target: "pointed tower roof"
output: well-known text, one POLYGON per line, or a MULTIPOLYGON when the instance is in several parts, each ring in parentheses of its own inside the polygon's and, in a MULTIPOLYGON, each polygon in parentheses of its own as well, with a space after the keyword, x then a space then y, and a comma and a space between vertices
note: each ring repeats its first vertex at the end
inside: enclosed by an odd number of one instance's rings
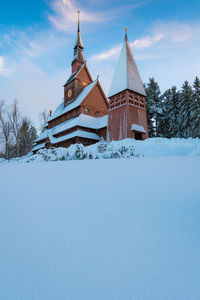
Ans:
POLYGON ((115 71, 110 90, 108 97, 110 97, 127 89, 131 90, 140 94, 146 96, 146 95, 143 84, 138 71, 136 63, 134 59, 128 39, 127 32, 127 27, 125 30, 125 38, 121 53, 118 62, 117 67, 115 71))
POLYGON ((77 36, 76 41, 74 47, 74 55, 72 63, 77 60, 82 63, 86 62, 85 61, 84 55, 83 52, 84 47, 83 44, 81 37, 80 30, 80 21, 79 16, 80 12, 78 9, 77 13, 78 11, 78 21, 77 36))

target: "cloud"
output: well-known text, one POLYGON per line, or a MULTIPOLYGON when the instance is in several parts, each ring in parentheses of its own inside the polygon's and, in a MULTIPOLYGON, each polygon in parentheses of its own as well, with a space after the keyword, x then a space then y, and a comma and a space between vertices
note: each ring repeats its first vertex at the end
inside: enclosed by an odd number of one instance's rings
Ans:
POLYGON ((5 67, 4 59, 1 55, 0 57, 0 76, 6 76, 9 72, 8 68, 5 67))
MULTIPOLYGON (((162 41, 169 42, 167 43, 174 44, 184 43, 195 37, 199 40, 200 32, 200 25, 196 25, 194 26, 187 24, 176 22, 166 23, 162 22, 158 22, 153 25, 151 34, 140 38, 130 43, 131 47, 138 51, 141 50, 152 47, 154 45, 162 41)), ((109 59, 116 57, 120 52, 122 45, 117 45, 110 49, 98 54, 93 55, 90 59, 93 60, 103 61, 109 59)))
POLYGON ((17 98, 19 102, 21 109, 22 113, 32 118, 35 122, 37 124, 39 113, 44 109, 48 110, 52 109, 53 111, 61 101, 63 97, 63 89, 62 84, 66 78, 65 77, 65 71, 58 71, 53 74, 55 75, 49 74, 36 64, 25 59, 21 59, 18 61, 10 60, 9 63, 10 69, 10 75, 6 78, 2 78, 1 81, 0 98, 5 99, 9 102, 13 101, 13 99, 17 98))
POLYGON ((81 9, 81 22, 90 24, 101 23, 118 18, 126 12, 141 6, 143 6, 154 0, 132 0, 130 4, 126 4, 120 5, 115 1, 110 1, 108 6, 108 0, 101 1, 91 0, 78 1, 72 0, 52 0, 51 5, 53 12, 48 17, 52 24, 58 29, 62 31, 66 31, 70 32, 74 25, 77 19, 77 9, 81 9), (111 8, 107 8, 110 6, 111 8))
POLYGON ((21 57, 25 57, 33 59, 44 56, 44 55, 54 53, 64 46, 68 45, 70 38, 57 33, 53 30, 47 30, 35 31, 34 28, 29 28, 25 31, 21 31, 16 29, 12 29, 3 36, 1 40, 5 48, 7 53, 10 52, 10 56, 14 56, 18 58, 21 57))
MULTIPOLYGON (((49 15, 49 19, 54 25, 57 29, 65 31, 71 31, 75 22, 77 19, 77 5, 71 0, 55 0, 52 2, 52 6, 54 13, 54 15, 49 15)), ((81 22, 94 23, 98 23, 110 19, 106 13, 104 12, 96 12, 87 10, 87 11, 83 8, 81 8, 81 22)))
POLYGON ((194 24, 189 24, 177 22, 160 22, 160 21, 154 23, 154 30, 153 28, 154 33, 162 33, 165 37, 165 39, 175 43, 180 43, 188 41, 190 39, 196 35, 198 39, 198 36, 200 32, 200 25, 198 24, 192 25, 194 24))
MULTIPOLYGON (((164 34, 160 33, 158 34, 153 36, 149 36, 143 37, 140 39, 138 39, 130 43, 131 47, 135 48, 136 49, 142 49, 147 48, 151 46, 159 41, 164 38, 164 34)), ((120 53, 122 45, 121 45, 113 47, 109 50, 95 55, 90 58, 92 60, 105 60, 114 57, 120 53)))
POLYGON ((143 49, 149 47, 158 42, 162 39, 164 38, 165 34, 163 33, 159 33, 153 36, 147 36, 140 39, 138 39, 134 41, 131 44, 130 42, 131 47, 132 47, 136 49, 143 49))
POLYGON ((90 58, 90 60, 100 60, 98 61, 109 59, 114 56, 116 56, 119 52, 120 54, 121 46, 122 45, 114 47, 109 50, 95 55, 90 58))

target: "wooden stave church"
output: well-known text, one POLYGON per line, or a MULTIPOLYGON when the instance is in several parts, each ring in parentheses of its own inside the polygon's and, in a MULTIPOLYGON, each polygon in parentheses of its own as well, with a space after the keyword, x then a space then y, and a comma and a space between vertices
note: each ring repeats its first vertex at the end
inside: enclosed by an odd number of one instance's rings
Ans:
POLYGON ((35 141, 32 151, 34 153, 43 148, 60 147, 68 147, 72 144, 80 143, 86 146, 96 143, 102 138, 109 141, 129 138, 133 138, 143 140, 149 137, 148 133, 148 129, 145 94, 144 87, 137 68, 129 43, 126 28, 125 38, 121 53, 111 86, 109 94, 109 102, 107 99, 98 79, 93 81, 86 64, 83 51, 84 49, 80 31, 80 23, 78 17, 78 23, 77 36, 74 48, 74 57, 71 65, 72 69, 72 73, 64 85, 64 100, 48 118, 45 129, 35 141))

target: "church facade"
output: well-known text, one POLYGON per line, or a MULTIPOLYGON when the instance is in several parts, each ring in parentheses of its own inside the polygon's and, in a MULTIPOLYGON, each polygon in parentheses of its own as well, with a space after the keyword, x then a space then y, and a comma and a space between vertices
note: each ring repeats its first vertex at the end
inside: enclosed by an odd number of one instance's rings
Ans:
POLYGON ((119 140, 127 138, 133 138, 143 140, 148 137, 148 129, 146 109, 145 92, 128 40, 126 30, 125 39, 122 50, 111 86, 108 100, 99 82, 98 78, 93 80, 87 67, 83 52, 84 48, 80 32, 80 23, 78 19, 77 37, 74 48, 74 55, 71 66, 71 75, 64 85, 64 99, 54 112, 55 113, 49 115, 45 129, 42 133, 36 140, 32 150, 34 154, 40 149, 54 147, 69 147, 71 144, 80 143, 86 146, 96 143, 102 138, 109 140, 119 140))

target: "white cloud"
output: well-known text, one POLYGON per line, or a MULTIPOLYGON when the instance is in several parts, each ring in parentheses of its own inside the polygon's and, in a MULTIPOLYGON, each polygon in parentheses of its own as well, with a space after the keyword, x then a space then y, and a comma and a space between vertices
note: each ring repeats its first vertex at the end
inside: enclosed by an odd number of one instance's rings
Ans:
MULTIPOLYGON (((131 47, 139 51, 151 47, 156 44, 162 41, 165 41, 171 44, 184 43, 189 41, 190 39, 195 38, 198 40, 200 35, 200 25, 192 26, 188 24, 181 23, 175 22, 168 23, 160 22, 156 22, 153 27, 151 35, 148 35, 132 42, 130 42, 131 47)), ((93 60, 103 61, 109 59, 116 57, 120 53, 121 45, 119 46, 115 46, 109 50, 103 52, 98 54, 93 55, 90 59, 93 60)))
POLYGON ((47 54, 54 53, 59 49, 69 44, 69 37, 57 33, 53 30, 49 30, 39 31, 35 32, 31 27, 26 31, 12 30, 2 37, 2 43, 12 52, 12 56, 19 57, 26 57, 32 59, 40 57, 47 54))
POLYGON ((83 8, 78 7, 77 4, 75 4, 73 0, 54 0, 52 3, 52 7, 54 11, 54 15, 49 15, 49 19, 54 25, 57 29, 67 31, 71 31, 71 30, 77 19, 77 9, 80 8, 81 10, 81 22, 96 23, 97 23, 110 19, 110 18, 107 13, 90 11, 87 8, 87 11, 83 8))
POLYGON ((9 60, 10 72, 9 76, 5 78, 1 78, 0 99, 5 99, 9 102, 16 98, 18 99, 21 109, 22 113, 30 117, 37 123, 39 114, 42 110, 46 109, 47 111, 51 109, 54 110, 58 104, 62 101, 63 95, 63 89, 62 84, 66 78, 65 75, 65 70, 57 72, 53 75, 51 75, 46 72, 36 64, 25 59, 21 59, 17 61, 9 60))
POLYGON ((188 41, 190 39, 196 35, 197 39, 200 32, 200 25, 198 24, 194 25, 190 25, 185 23, 175 22, 156 22, 154 25, 153 31, 158 34, 161 33, 165 36, 165 39, 175 43, 179 43, 188 41))
POLYGON ((163 39, 165 35, 164 33, 159 33, 153 36, 147 36, 140 39, 138 39, 134 41, 131 44, 130 42, 131 47, 135 48, 136 49, 143 49, 149 47, 163 39))
POLYGON ((114 56, 115 56, 119 53, 121 49, 121 45, 119 46, 114 47, 109 50, 95 55, 90 58, 92 60, 100 60, 98 61, 109 59, 114 56))
POLYGON ((0 76, 6 76, 8 74, 9 70, 5 67, 4 59, 1 55, 0 57, 0 76))
MULTIPOLYGON (((164 38, 164 34, 160 33, 159 34, 152 36, 147 36, 140 39, 138 39, 130 43, 131 47, 135 48, 136 49, 142 49, 147 48, 151 46, 159 41, 164 38)), ((113 57, 116 57, 120 52, 122 46, 120 45, 121 46, 116 46, 107 51, 100 53, 95 55, 90 58, 92 60, 100 60, 98 61, 109 59, 113 57)))

